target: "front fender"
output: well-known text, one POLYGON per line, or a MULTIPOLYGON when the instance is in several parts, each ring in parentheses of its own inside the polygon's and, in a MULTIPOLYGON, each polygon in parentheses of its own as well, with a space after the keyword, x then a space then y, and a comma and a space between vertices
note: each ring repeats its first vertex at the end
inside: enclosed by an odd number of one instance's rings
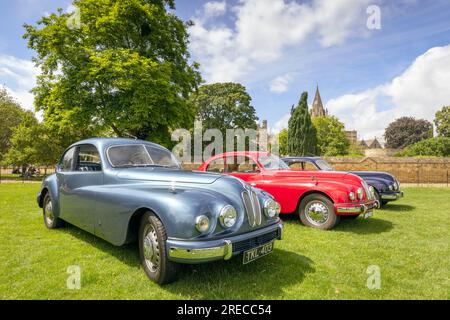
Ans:
POLYGON ((43 206, 43 201, 45 196, 49 191, 53 204, 52 202, 53 208, 53 214, 57 217, 59 217, 60 213, 60 209, 58 189, 56 174, 53 174, 45 178, 37 195, 37 202, 40 208, 44 207, 43 206))

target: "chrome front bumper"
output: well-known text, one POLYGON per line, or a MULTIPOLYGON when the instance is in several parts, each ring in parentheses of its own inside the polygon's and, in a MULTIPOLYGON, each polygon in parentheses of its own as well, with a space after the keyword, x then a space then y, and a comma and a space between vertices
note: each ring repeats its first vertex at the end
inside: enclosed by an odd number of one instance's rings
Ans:
MULTIPOLYGON (((283 227, 281 221, 280 222, 271 226, 248 233, 220 240, 204 241, 192 241, 172 240, 170 238, 167 242, 168 255, 170 260, 181 263, 200 263, 221 260, 228 260, 241 251, 233 250, 233 243, 239 243, 243 241, 254 239, 277 231, 277 237, 266 242, 267 243, 274 240, 281 239, 282 231, 283 227)), ((258 244, 253 247, 256 247, 265 243, 258 244)))
POLYGON ((367 213, 367 212, 372 210, 375 208, 379 208, 380 204, 376 200, 372 202, 364 204, 356 205, 337 205, 336 208, 336 213, 339 215, 357 215, 367 213))
POLYGON ((382 200, 394 201, 399 199, 402 198, 403 198, 404 194, 401 190, 400 192, 386 194, 382 194, 380 195, 382 200))

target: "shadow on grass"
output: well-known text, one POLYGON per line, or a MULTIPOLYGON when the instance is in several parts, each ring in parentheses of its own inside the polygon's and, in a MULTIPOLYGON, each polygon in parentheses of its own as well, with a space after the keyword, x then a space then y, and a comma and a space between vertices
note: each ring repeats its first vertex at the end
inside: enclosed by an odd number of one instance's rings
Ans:
MULTIPOLYGON (((333 230, 339 231, 350 232, 357 234, 378 234, 388 232, 393 228, 393 224, 389 221, 377 218, 371 218, 366 220, 360 217, 356 219, 348 219, 342 218, 337 226, 333 230)), ((282 220, 288 222, 297 224, 302 227, 309 228, 305 226, 301 223, 299 218, 297 214, 287 214, 282 216, 281 215, 282 220)))
POLYGON ((140 264, 139 252, 137 243, 133 243, 129 244, 119 247, 113 245, 108 242, 77 227, 67 223, 67 226, 61 230, 68 233, 73 236, 82 241, 85 242, 102 251, 113 256, 130 267, 139 268, 140 264))
POLYGON ((266 298, 275 299, 279 298, 283 295, 285 287, 296 286, 304 280, 306 274, 315 272, 313 265, 313 261, 307 257, 294 252, 279 249, 275 249, 273 253, 249 264, 245 265, 242 264, 242 255, 235 256, 231 261, 223 261, 205 264, 185 266, 178 281, 163 288, 175 294, 190 296, 196 299, 251 299, 266 298))
POLYGON ((398 212, 407 212, 412 211, 417 208, 414 207, 414 206, 403 204, 393 204, 387 203, 382 209, 382 210, 386 210, 398 212))
MULTIPOLYGON (((243 299, 255 299, 261 297, 268 297, 275 298, 283 294, 283 287, 297 284, 303 281, 305 274, 315 272, 312 260, 302 255, 289 251, 278 249, 275 243, 275 249, 273 253, 246 265, 242 265, 242 255, 236 256, 229 261, 220 261, 211 263, 195 265, 182 265, 178 279, 175 283, 165 286, 164 289, 176 294, 189 296, 198 299, 228 299, 232 298, 243 299)), ((137 242, 120 247, 115 246, 87 232, 72 225, 68 224, 61 231, 67 233, 107 254, 111 255, 132 268, 141 268, 137 242)))
POLYGON ((388 232, 393 228, 393 223, 389 221, 377 218, 371 218, 366 220, 361 218, 354 220, 346 220, 342 219, 339 224, 335 228, 336 232, 337 231, 349 232, 357 234, 379 234, 383 233, 388 232))

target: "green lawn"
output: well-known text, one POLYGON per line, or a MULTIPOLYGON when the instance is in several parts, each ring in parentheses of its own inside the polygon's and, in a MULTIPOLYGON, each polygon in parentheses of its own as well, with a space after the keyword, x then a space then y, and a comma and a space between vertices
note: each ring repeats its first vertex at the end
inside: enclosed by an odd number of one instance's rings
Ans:
POLYGON ((400 201, 376 212, 374 218, 367 220, 343 221, 336 230, 327 232, 303 227, 296 219, 290 218, 285 222, 285 232, 283 241, 277 242, 274 253, 246 266, 241 265, 241 259, 237 258, 230 261, 185 268, 178 282, 164 287, 159 287, 148 280, 140 268, 136 245, 115 247, 89 234, 71 226, 55 231, 49 231, 44 226, 40 211, 35 202, 35 194, 40 184, 0 184, 0 299, 410 299, 450 299, 450 189, 440 188, 405 188, 406 197, 400 201), (66 285, 67 269, 71 265, 79 265, 81 269, 81 290, 69 290, 66 285), (369 265, 378 265, 381 271, 381 289, 369 290, 366 285, 368 275, 366 271, 369 265))

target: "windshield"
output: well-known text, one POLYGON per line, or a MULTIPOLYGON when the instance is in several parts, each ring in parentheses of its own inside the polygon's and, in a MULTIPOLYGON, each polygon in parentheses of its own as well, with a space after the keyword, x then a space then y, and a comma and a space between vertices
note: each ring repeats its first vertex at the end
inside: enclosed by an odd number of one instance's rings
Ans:
POLYGON ((259 156, 258 159, 259 163, 262 165, 265 170, 290 170, 290 169, 287 164, 278 157, 273 155, 266 155, 264 156, 259 156))
POLYGON ((114 146, 109 148, 107 152, 109 161, 113 167, 157 167, 180 168, 180 166, 177 160, 172 153, 164 149, 150 146, 148 145, 125 145, 121 146, 114 146))
POLYGON ((333 167, 328 163, 324 160, 321 159, 316 161, 316 165, 321 169, 319 170, 328 171, 333 171, 333 167))

